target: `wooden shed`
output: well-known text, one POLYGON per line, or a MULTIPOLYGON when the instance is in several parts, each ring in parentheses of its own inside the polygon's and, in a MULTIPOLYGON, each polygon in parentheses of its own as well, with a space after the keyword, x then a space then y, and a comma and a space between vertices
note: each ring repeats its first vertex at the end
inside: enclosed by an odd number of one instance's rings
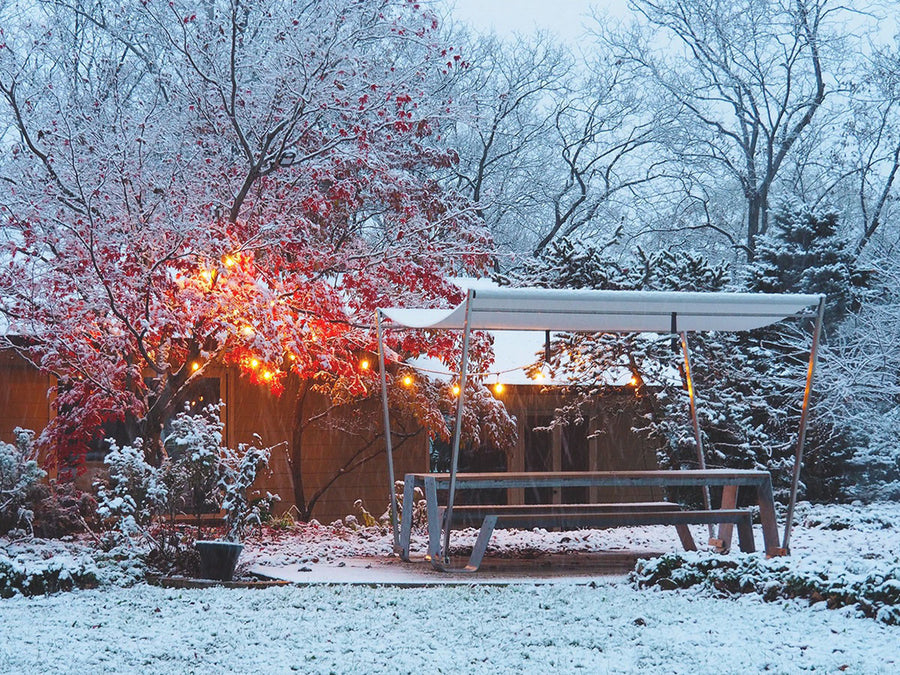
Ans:
MULTIPOLYGON (((280 496, 274 513, 297 512, 299 492, 314 518, 325 523, 360 513, 354 504, 358 500, 377 517, 389 506, 385 486, 389 480, 383 456, 382 423, 378 400, 373 398, 352 406, 333 409, 298 435, 294 422, 300 412, 305 420, 328 410, 323 396, 309 392, 298 411, 298 383, 289 381, 280 397, 240 376, 237 368, 223 367, 212 369, 197 389, 194 404, 220 399, 224 401, 225 444, 253 443, 257 433, 266 445, 282 444, 272 453, 269 471, 260 476, 256 488, 280 496), (299 472, 292 465, 299 461, 299 472)), ((469 456, 480 467, 518 471, 541 470, 607 470, 656 468, 655 448, 647 439, 631 432, 635 409, 627 405, 634 392, 624 386, 615 400, 599 401, 586 413, 586 423, 547 431, 535 430, 549 426, 557 409, 565 402, 558 389, 522 383, 507 385, 499 397, 518 423, 517 445, 509 454, 478 451, 469 456)), ((15 426, 41 431, 53 416, 52 398, 55 382, 12 351, 0 352, 0 440, 11 442, 15 426)), ((422 431, 395 449, 398 474, 431 470, 435 449, 422 431)), ((88 489, 104 468, 100 446, 89 454, 85 473, 77 478, 80 488, 88 489)), ((510 490, 509 503, 524 503, 531 498, 521 490, 510 490)), ((578 501, 579 495, 559 493, 552 498, 564 502, 578 501)), ((654 495, 631 495, 638 499, 652 499, 654 495)), ((533 359, 526 354, 522 365, 533 359)))

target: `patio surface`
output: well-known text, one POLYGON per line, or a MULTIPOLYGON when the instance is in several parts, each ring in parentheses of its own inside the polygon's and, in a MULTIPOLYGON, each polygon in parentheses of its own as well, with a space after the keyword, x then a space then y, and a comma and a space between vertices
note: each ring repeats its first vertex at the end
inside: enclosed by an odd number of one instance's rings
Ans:
MULTIPOLYGON (((657 551, 607 551, 592 553, 555 553, 537 554, 526 557, 487 557, 477 573, 436 571, 424 557, 419 556, 406 563, 393 556, 350 557, 321 563, 308 562, 281 566, 258 564, 246 568, 245 572, 259 577, 288 581, 299 585, 340 584, 412 587, 419 586, 454 585, 574 584, 586 584, 624 575, 633 570, 637 559, 662 555, 657 551)), ((467 557, 453 558, 453 564, 460 567, 465 565, 467 557)))

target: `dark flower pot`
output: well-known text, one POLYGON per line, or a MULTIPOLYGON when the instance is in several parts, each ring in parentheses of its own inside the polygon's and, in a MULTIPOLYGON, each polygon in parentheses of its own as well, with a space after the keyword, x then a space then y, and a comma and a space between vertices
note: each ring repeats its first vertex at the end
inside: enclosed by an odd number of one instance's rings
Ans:
POLYGON ((224 541, 196 541, 195 547, 200 557, 200 577, 213 580, 228 581, 232 580, 233 574, 240 554, 243 547, 240 543, 224 541))

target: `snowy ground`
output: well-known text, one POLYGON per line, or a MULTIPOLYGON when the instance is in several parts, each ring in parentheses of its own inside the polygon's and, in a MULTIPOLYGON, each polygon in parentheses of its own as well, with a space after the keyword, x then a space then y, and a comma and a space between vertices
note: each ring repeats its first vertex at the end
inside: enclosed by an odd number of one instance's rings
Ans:
MULTIPOLYGON (((29 598, 18 597, 0 601, 0 673, 61 672, 200 672, 406 673, 425 669, 446 673, 563 672, 614 673, 622 672, 667 673, 819 672, 900 673, 900 628, 859 617, 853 608, 830 610, 802 601, 763 602, 755 595, 721 599, 708 590, 669 591, 637 590, 624 577, 611 577, 587 584, 521 583, 504 586, 454 586, 412 588, 329 585, 294 586, 256 590, 171 590, 139 584, 29 598)), ((900 503, 870 506, 801 506, 791 559, 800 568, 855 574, 900 564, 900 503)), ((329 527, 307 527, 292 535, 265 541, 250 541, 243 566, 278 564, 295 569, 329 565, 336 569, 351 556, 388 554, 391 539, 375 532, 336 532, 329 527)), ((528 554, 533 547, 595 550, 599 547, 676 550, 677 541, 667 527, 599 532, 504 534, 495 550, 502 555, 528 554)), ((7 554, 17 558, 83 555, 73 543, 67 553, 32 544, 0 542, 7 554)))
POLYGON ((621 582, 589 586, 446 587, 409 589, 348 586, 285 587, 262 590, 169 590, 145 586, 78 592, 47 597, 2 601, 3 639, 0 643, 0 670, 6 673, 193 672, 412 673, 424 670, 442 673, 695 673, 800 672, 896 673, 900 668, 900 629, 826 610, 813 611, 799 604, 765 604, 746 597, 727 601, 696 593, 637 591, 621 582))
MULTIPOLYGON (((812 505, 800 502, 797 506, 791 540, 791 563, 799 570, 820 570, 832 576, 839 574, 861 574, 900 565, 900 503, 883 503, 872 505, 812 505)), ((261 566, 307 572, 313 577, 321 579, 333 570, 336 581, 344 581, 345 575, 335 567, 352 556, 387 558, 393 549, 391 535, 373 529, 357 531, 313 524, 296 533, 248 539, 238 570, 247 571, 261 566)), ((680 544, 673 527, 650 526, 573 532, 521 531, 495 531, 484 566, 490 566, 491 558, 532 558, 542 553, 616 551, 661 552, 680 551, 680 544)), ((454 533, 450 548, 461 552, 474 543, 478 531, 470 529, 454 533)), ((420 581, 431 572, 428 564, 404 565, 396 564, 406 571, 408 582, 420 581)), ((420 533, 413 536, 411 553, 421 559, 426 549, 426 536, 420 533)), ((695 541, 700 545, 709 538, 705 526, 691 526, 695 541)), ((757 551, 764 550, 759 526, 754 526, 757 551)), ((535 565, 536 579, 544 576, 539 565, 535 565)), ((288 578, 303 578, 295 574, 288 578)))

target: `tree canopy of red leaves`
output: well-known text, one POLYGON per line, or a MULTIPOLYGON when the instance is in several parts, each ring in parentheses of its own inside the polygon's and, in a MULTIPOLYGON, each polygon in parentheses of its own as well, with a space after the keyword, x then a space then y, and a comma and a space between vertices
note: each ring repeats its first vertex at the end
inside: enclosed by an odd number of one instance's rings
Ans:
MULTIPOLYGON (((0 116, 11 124, 0 159, 0 220, 3 250, 0 259, 0 304, 11 334, 28 336, 27 357, 59 378, 58 412, 42 440, 75 451, 110 419, 133 419, 150 452, 162 453, 159 436, 180 395, 215 362, 237 363, 248 376, 277 392, 289 372, 320 384, 335 397, 363 396, 376 384, 372 372, 358 369, 358 354, 374 350, 374 308, 396 304, 450 306, 461 298, 448 276, 484 269, 492 243, 465 200, 439 186, 434 177, 457 159, 440 141, 439 126, 453 104, 433 93, 447 72, 465 65, 443 58, 433 14, 407 0, 342 0, 191 3, 184 0, 124 0, 121 4, 39 3, 36 11, 6 7, 0 29, 0 116)), ((451 358, 457 346, 452 337, 409 335, 392 338, 397 352, 451 358)))

